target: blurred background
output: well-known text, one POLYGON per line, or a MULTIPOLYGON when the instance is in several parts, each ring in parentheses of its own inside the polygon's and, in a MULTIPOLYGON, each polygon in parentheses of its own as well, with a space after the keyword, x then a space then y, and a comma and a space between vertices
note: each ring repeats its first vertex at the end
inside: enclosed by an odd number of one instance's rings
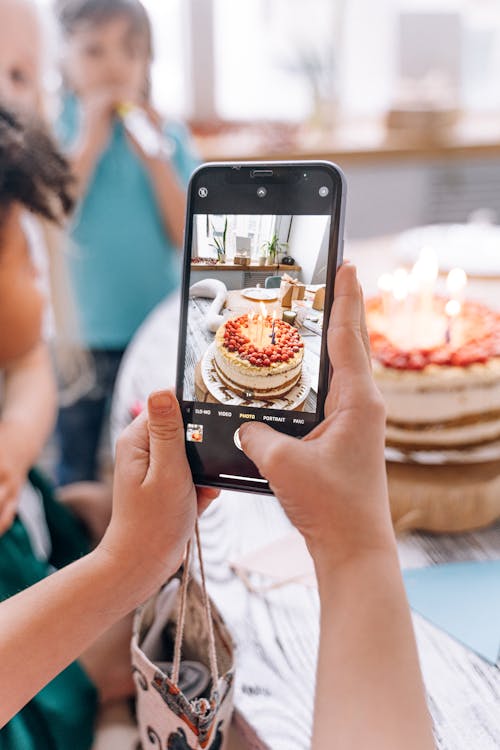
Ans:
POLYGON ((350 195, 346 234, 355 239, 399 231, 412 226, 436 222, 465 221, 477 209, 496 211, 500 196, 500 58, 500 8, 496 0, 380 0, 376 4, 361 0, 251 0, 236 3, 231 0, 144 0, 155 29, 154 97, 157 106, 169 116, 186 120, 192 128, 203 159, 286 158, 329 158, 339 163, 348 174, 350 195))

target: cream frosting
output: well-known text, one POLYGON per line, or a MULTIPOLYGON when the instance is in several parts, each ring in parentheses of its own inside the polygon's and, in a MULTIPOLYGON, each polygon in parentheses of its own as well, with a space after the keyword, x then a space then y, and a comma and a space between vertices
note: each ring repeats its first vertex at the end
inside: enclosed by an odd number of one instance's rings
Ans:
MULTIPOLYGON (((216 334, 215 364, 220 376, 228 387, 234 387, 253 396, 272 398, 282 396, 291 390, 300 379, 301 375, 304 353, 303 347, 286 362, 271 362, 269 366, 257 366, 239 356, 238 351, 229 351, 224 344, 224 337, 226 329, 224 324, 218 330, 216 334)), ((271 328, 268 324, 267 334, 271 332, 271 328)))

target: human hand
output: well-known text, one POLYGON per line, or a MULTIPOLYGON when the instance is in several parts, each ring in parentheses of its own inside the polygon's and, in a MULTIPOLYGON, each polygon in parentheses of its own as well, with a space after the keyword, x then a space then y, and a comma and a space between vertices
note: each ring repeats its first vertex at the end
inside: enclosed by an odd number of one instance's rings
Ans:
POLYGON ((150 395, 147 409, 123 432, 117 443, 113 496, 113 510, 111 522, 99 547, 133 577, 137 571, 136 585, 140 587, 143 600, 178 569, 182 561, 187 541, 191 538, 198 513, 203 511, 218 494, 217 489, 195 489, 185 451, 184 429, 179 407, 174 395, 167 390, 150 395))
POLYGON ((82 111, 82 121, 81 140, 84 146, 97 152, 103 151, 108 141, 112 123, 117 107, 122 100, 122 95, 120 90, 116 88, 108 88, 106 89, 100 89, 86 93, 81 99, 82 111))
POLYGON ((30 467, 26 463, 23 453, 23 441, 18 429, 4 421, 0 421, 0 535, 4 534, 12 525, 16 514, 20 491, 25 481, 30 467))
POLYGON ((325 420, 301 441, 278 432, 261 423, 247 423, 240 428, 240 438, 243 449, 269 483, 291 521, 304 536, 317 567, 326 564, 331 568, 345 560, 381 548, 394 548, 394 539, 389 510, 384 453, 385 435, 385 411, 382 399, 372 379, 368 334, 365 320, 363 298, 354 266, 344 265, 337 274, 334 303, 328 331, 328 349, 333 371, 332 382, 325 406, 325 420))

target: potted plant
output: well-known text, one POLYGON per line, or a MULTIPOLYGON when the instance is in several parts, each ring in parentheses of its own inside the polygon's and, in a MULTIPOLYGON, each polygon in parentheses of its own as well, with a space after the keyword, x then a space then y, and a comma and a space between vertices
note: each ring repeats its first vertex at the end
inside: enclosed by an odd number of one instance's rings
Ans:
POLYGON ((224 228, 222 234, 216 232, 213 222, 211 225, 212 227, 213 238, 212 236, 213 241, 209 244, 216 249, 218 263, 225 263, 226 259, 226 244, 227 238, 228 220, 226 216, 224 224, 224 228))
POLYGON ((263 243, 261 247, 264 248, 267 254, 267 265, 277 265, 277 256, 279 252, 288 247, 288 243, 280 242, 277 234, 275 232, 272 237, 269 241, 263 243))

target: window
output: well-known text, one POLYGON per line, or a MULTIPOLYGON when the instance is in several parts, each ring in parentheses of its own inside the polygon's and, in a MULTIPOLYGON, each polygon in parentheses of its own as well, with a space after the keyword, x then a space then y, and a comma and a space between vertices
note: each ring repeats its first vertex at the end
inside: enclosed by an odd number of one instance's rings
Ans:
MULTIPOLYGON (((453 42, 450 35, 443 37, 443 47, 461 46, 459 66, 461 104, 466 108, 495 109, 500 108, 500 8, 496 0, 306 0, 142 0, 151 16, 155 39, 156 57, 153 68, 153 90, 156 105, 167 114, 201 120, 218 118, 238 121, 273 120, 299 122, 312 116, 316 108, 330 99, 343 113, 365 115, 383 112, 392 102, 397 84, 398 56, 398 31, 401 13, 409 10, 434 13, 455 12, 459 14, 460 31, 453 42)), ((421 45, 421 55, 432 55, 437 46, 433 42, 433 50, 421 45)), ((43 6, 50 6, 52 0, 38 0, 43 6)), ((415 44, 415 55, 420 54, 420 47, 415 44)))
POLYGON ((343 1, 321 0, 255 0, 244 2, 229 0, 214 0, 216 107, 222 118, 230 119, 289 120, 303 120, 313 108, 314 87, 319 86, 318 94, 323 96, 332 94, 334 57, 332 43, 335 36, 335 20, 343 1))
POLYGON ((188 34, 186 19, 183 6, 183 0, 142 0, 150 15, 154 33, 155 57, 152 73, 153 96, 156 107, 172 116, 179 116, 184 115, 188 108, 188 96, 186 54, 188 34))

